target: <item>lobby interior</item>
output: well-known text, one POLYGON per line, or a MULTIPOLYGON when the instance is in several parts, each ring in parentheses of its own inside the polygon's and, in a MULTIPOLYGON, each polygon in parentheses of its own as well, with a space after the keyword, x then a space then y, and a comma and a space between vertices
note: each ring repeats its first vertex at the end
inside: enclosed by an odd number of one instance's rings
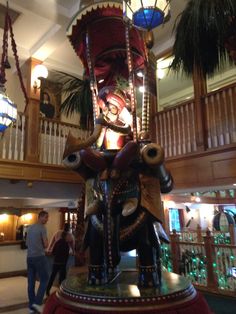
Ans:
MULTIPOLYGON (((165 270, 186 276, 205 296, 215 314, 231 313, 236 305, 236 172, 235 168, 236 150, 236 64, 227 61, 214 75, 204 77, 197 72, 193 77, 174 72, 170 67, 173 57, 173 47, 175 40, 174 24, 178 16, 188 4, 188 0, 178 1, 172 0, 171 5, 171 18, 163 25, 153 30, 154 38, 153 47, 149 50, 156 92, 151 98, 152 108, 150 119, 151 138, 163 147, 165 154, 165 165, 172 175, 174 182, 174 188, 170 193, 161 195, 162 199, 161 218, 165 229, 170 238, 170 244, 162 244, 162 263, 165 270), (225 313, 223 305, 217 305, 217 298, 224 304, 229 303, 225 313)), ((71 224, 71 230, 76 233, 83 223, 83 203, 84 181, 79 175, 65 168, 61 160, 69 131, 77 138, 86 139, 92 130, 81 128, 81 116, 77 113, 68 116, 59 109, 66 96, 61 78, 67 75, 83 80, 83 65, 68 39, 68 27, 75 13, 88 5, 96 5, 103 1, 69 0, 52 0, 48 1, 28 0, 21 1, 11 0, 9 4, 13 22, 13 28, 22 75, 29 101, 26 106, 13 52, 9 43, 8 54, 11 69, 6 70, 6 88, 8 96, 17 106, 17 121, 11 125, 2 133, 0 141, 0 313, 19 314, 24 313, 27 307, 26 280, 26 251, 22 245, 28 225, 36 222, 38 212, 43 209, 49 211, 49 220, 47 226, 49 238, 67 222, 71 224), (48 93, 54 108, 53 118, 49 118, 40 112, 40 105, 44 93, 48 93), (40 63, 48 68, 48 78, 37 80, 34 75, 34 70, 40 63)), ((122 267, 136 268, 136 252, 122 256, 122 267)), ((3 37, 6 0, 0 0, 0 33, 3 37)), ((70 269, 71 273, 84 271, 79 253, 70 269)), ((142 91, 137 89, 137 114, 141 117, 142 105, 142 91)), ((78 241, 78 247, 81 247, 81 237, 78 241)))

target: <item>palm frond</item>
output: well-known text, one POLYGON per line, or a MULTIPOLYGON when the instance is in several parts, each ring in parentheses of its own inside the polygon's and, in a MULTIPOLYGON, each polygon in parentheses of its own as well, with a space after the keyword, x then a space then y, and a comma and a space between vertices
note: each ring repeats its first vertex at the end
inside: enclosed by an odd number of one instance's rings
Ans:
POLYGON ((177 19, 174 28, 176 35, 173 51, 174 57, 171 67, 174 71, 180 71, 181 69, 188 75, 192 74, 195 66, 201 68, 202 72, 205 74, 211 75, 223 65, 227 59, 227 51, 224 46, 227 32, 229 28, 232 17, 236 16, 236 0, 190 0, 185 9, 177 19))
POLYGON ((82 79, 66 73, 58 71, 56 71, 55 75, 57 79, 62 85, 62 93, 64 93, 65 97, 64 101, 61 104, 60 108, 60 112, 64 113, 66 116, 70 116, 75 113, 80 113, 80 124, 81 128, 87 128, 90 119, 92 119, 93 111, 92 97, 90 87, 90 81, 87 79, 82 80, 82 79))

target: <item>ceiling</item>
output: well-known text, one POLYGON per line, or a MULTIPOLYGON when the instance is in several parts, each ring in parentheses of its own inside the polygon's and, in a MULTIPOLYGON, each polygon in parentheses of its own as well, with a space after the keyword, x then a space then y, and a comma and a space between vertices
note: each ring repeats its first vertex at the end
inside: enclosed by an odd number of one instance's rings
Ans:
MULTIPOLYGON (((79 76, 82 75, 82 65, 72 48, 66 36, 66 30, 73 17, 80 8, 81 5, 85 5, 91 2, 87 0, 49 0, 45 1, 39 0, 12 0, 8 2, 10 8, 20 14, 16 19, 13 25, 13 30, 21 65, 30 57, 41 60, 49 69, 62 71, 79 76)), ((155 44, 152 50, 155 54, 159 54, 172 46, 174 38, 173 35, 173 26, 177 16, 183 9, 188 0, 173 0, 171 7, 171 19, 165 25, 161 26, 154 31, 155 44)), ((0 0, 0 4, 5 5, 6 1, 0 0)), ((2 39, 3 30, 0 28, 0 34, 2 39)), ((9 57, 13 54, 9 47, 9 57)), ((0 6, 0 11, 2 10, 0 6)))

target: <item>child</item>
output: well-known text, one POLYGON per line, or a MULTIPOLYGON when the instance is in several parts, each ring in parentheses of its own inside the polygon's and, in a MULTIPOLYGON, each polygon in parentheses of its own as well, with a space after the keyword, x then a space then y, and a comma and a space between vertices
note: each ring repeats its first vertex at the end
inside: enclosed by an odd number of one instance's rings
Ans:
POLYGON ((70 247, 69 248, 70 234, 67 232, 62 232, 61 237, 54 245, 52 253, 54 257, 53 266, 52 272, 49 280, 46 292, 47 296, 49 296, 51 287, 52 287, 55 278, 58 272, 59 272, 59 285, 66 277, 66 266, 69 255, 69 251, 70 247))

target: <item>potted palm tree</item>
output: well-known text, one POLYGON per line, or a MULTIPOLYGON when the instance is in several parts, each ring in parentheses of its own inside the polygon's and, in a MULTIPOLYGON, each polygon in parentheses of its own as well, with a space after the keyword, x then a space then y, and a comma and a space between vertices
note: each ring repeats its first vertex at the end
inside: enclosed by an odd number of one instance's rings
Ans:
POLYGON ((192 75, 195 67, 201 69, 203 75, 213 75, 228 58, 230 54, 230 60, 236 62, 236 0, 190 0, 184 10, 177 19, 175 25, 174 29, 176 33, 176 37, 173 50, 174 59, 172 63, 172 69, 176 71, 182 70, 188 75, 192 75))
POLYGON ((57 77, 57 81, 61 83, 62 87, 61 92, 65 95, 64 99, 61 104, 60 108, 60 112, 64 113, 68 117, 75 113, 80 113, 80 127, 83 129, 90 129, 92 124, 93 118, 93 111, 92 96, 90 86, 90 80, 87 78, 81 79, 72 75, 62 72, 58 71, 53 74, 57 77))

